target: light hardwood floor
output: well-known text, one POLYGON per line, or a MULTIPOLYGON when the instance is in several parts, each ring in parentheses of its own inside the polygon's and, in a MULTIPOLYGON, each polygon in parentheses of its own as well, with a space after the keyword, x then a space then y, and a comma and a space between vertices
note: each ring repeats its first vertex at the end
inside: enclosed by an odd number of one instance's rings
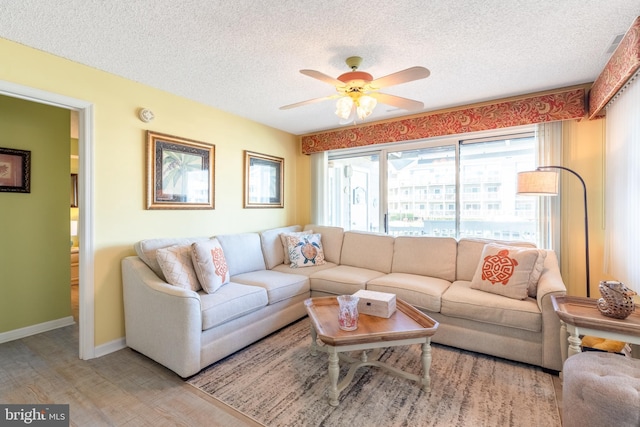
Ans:
POLYGON ((211 426, 250 427, 261 425, 197 389, 185 383, 179 376, 144 356, 127 348, 96 359, 85 361, 78 359, 78 326, 69 326, 0 345, 0 402, 22 404, 57 403, 70 405, 71 426, 211 426))
MULTIPOLYGON (((83 361, 78 358, 78 326, 70 326, 22 339, 0 344, 0 403, 59 403, 70 404, 71 426, 207 426, 252 427, 261 425, 186 383, 174 373, 144 356, 127 348, 96 359, 83 361)), ((559 377, 553 377, 560 409, 562 390, 559 377)), ((77 302, 73 308, 77 317, 77 302)))

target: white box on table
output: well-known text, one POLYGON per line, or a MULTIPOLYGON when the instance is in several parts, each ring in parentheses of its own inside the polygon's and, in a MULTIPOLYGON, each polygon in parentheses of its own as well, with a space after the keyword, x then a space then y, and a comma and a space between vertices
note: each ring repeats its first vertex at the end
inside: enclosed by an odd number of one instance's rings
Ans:
POLYGON ((394 294, 380 292, 367 290, 359 290, 353 295, 359 297, 358 306, 358 313, 380 317, 389 318, 396 310, 396 295, 394 294))

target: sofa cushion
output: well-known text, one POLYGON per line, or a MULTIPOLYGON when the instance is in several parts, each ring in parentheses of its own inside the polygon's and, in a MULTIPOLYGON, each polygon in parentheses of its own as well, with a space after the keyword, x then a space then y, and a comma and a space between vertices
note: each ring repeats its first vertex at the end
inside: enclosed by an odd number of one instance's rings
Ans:
POLYGON ((202 330, 206 330, 229 321, 243 316, 249 313, 260 309, 268 304, 268 298, 266 290, 262 287, 252 286, 231 282, 220 288, 217 292, 210 294, 200 291, 201 306, 202 314, 202 330))
POLYGON ((209 237, 195 237, 191 238, 167 238, 147 239, 134 243, 134 249, 138 257, 160 278, 166 281, 166 278, 163 273, 157 260, 156 251, 161 248, 165 248, 177 245, 189 245, 197 241, 205 241, 209 240, 209 237))
POLYGON ((531 295, 535 297, 535 290, 542 271, 546 252, 537 249, 493 244, 487 244, 484 248, 471 284, 471 288, 493 293, 517 299, 524 299, 531 295))
POLYGON ((432 237, 422 236, 418 237, 400 236, 395 238, 393 253, 392 273, 405 273, 439 278, 451 282, 455 280, 456 268, 457 240, 446 237, 432 237))
POLYGON ((265 260, 262 251, 260 237, 258 233, 240 233, 234 234, 220 235, 216 236, 222 247, 225 254, 231 277, 240 274, 253 271, 262 270, 266 268, 265 260))
POLYGON ((344 233, 340 264, 343 265, 378 271, 384 273, 390 273, 393 256, 394 237, 382 234, 363 232, 348 231, 344 233))
POLYGON ((315 233, 321 234, 325 258, 326 261, 332 263, 339 264, 342 250, 344 232, 343 228, 331 226, 311 225, 305 225, 304 231, 309 231, 311 230, 315 233))
POLYGON ((371 280, 384 275, 381 272, 362 268, 344 265, 341 265, 334 268, 327 269, 316 272, 310 276, 311 284, 311 290, 315 291, 319 291, 336 295, 347 294, 352 294, 361 289, 366 289, 366 283, 371 280))
POLYGON ((441 308, 441 297, 444 292, 452 283, 441 278, 402 273, 391 273, 374 279, 367 282, 366 289, 369 290, 394 294, 399 298, 410 304, 419 308, 433 312, 439 312, 441 308))
POLYGON ((289 265, 283 264, 277 266, 273 268, 273 271, 277 271, 285 273, 292 274, 304 275, 309 277, 316 272, 327 269, 336 267, 337 265, 333 263, 324 261, 326 262, 321 265, 314 265, 303 268, 295 269, 291 269, 289 265))
POLYGON ((181 288, 197 291, 202 288, 199 282, 191 260, 191 245, 176 245, 156 250, 157 260, 168 283, 181 288))
POLYGON ((324 253, 320 234, 306 234, 302 235, 286 235, 287 247, 287 251, 289 256, 291 268, 298 268, 325 264, 324 253))
POLYGON ((207 293, 213 293, 224 284, 230 282, 230 276, 228 267, 222 247, 216 238, 203 242, 196 242, 191 245, 191 256, 195 272, 202 287, 207 293))
POLYGON ((535 299, 529 298, 522 300, 518 300, 478 290, 471 289, 471 281, 456 281, 443 293, 441 303, 441 314, 453 317, 459 318, 536 332, 540 332, 542 328, 542 315, 535 299))
POLYGON ((485 245, 491 243, 513 246, 535 248, 534 244, 527 242, 503 241, 484 239, 477 239, 463 238, 458 242, 456 262, 456 280, 472 281, 474 275, 481 258, 481 255, 485 245))
POLYGON ((280 237, 282 233, 298 232, 302 230, 301 225, 295 225, 293 226, 276 228, 260 232, 260 236, 261 246, 266 266, 267 269, 271 269, 284 262, 286 256, 283 244, 280 237))
POLYGON ((302 294, 309 294, 310 290, 309 277, 302 275, 285 273, 273 270, 263 270, 240 274, 232 277, 233 282, 264 288, 266 290, 269 304, 273 304, 302 294))

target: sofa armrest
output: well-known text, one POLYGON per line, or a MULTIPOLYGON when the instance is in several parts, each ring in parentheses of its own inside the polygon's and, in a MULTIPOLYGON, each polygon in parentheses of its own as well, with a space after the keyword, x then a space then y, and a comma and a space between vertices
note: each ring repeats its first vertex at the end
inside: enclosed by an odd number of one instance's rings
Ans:
POLYGON ((561 339, 560 334, 560 320, 555 311, 551 299, 552 295, 560 296, 566 294, 566 287, 561 276, 555 252, 549 251, 545 263, 545 267, 538 283, 537 294, 537 303, 542 314, 543 350, 543 367, 557 371, 562 371, 561 339))
POLYGON ((122 259, 123 292, 125 316, 126 344, 133 349, 149 357, 172 370, 182 377, 193 375, 200 370, 200 355, 202 326, 200 296, 195 292, 170 285, 161 279, 145 264, 136 255, 122 259))

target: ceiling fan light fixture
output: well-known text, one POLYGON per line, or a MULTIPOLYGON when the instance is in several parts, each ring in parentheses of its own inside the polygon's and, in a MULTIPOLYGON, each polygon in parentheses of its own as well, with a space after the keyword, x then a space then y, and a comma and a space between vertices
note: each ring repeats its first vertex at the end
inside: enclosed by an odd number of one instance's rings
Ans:
POLYGON ((362 95, 356 102, 358 119, 363 120, 369 116, 373 111, 377 104, 377 100, 373 97, 366 95, 362 95))
POLYGON ((350 117, 354 104, 354 102, 351 96, 344 96, 339 98, 336 104, 336 109, 335 114, 342 119, 346 120, 350 117))

